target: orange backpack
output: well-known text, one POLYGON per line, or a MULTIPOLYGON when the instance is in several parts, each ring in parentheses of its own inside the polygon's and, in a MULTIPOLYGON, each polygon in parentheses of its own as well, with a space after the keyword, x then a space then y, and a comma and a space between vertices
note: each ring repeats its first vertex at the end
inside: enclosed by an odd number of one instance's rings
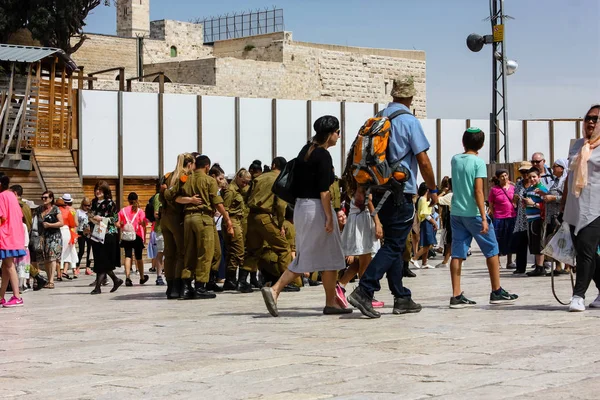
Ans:
POLYGON ((403 183, 409 179, 409 171, 400 164, 401 159, 392 164, 387 160, 387 155, 392 126, 391 121, 398 116, 411 113, 405 110, 399 110, 386 117, 380 114, 368 119, 360 129, 356 138, 351 146, 349 160, 351 164, 347 166, 358 187, 368 193, 375 188, 385 189, 386 193, 380 202, 378 208, 379 210, 390 194, 398 191, 398 186, 402 186, 399 190, 403 191, 403 183))

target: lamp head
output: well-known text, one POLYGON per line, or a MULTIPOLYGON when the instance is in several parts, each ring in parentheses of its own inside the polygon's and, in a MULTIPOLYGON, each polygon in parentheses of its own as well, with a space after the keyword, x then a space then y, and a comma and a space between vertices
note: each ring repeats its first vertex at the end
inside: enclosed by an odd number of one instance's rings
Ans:
POLYGON ((485 43, 484 39, 481 35, 473 33, 467 37, 466 43, 468 48, 473 52, 479 52, 483 47, 485 43))

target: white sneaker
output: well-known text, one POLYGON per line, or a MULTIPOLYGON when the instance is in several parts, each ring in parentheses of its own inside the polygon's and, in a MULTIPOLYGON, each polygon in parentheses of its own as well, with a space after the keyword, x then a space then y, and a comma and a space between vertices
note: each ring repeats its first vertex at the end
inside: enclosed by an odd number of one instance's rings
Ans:
POLYGON ((423 269, 434 269, 434 267, 429 264, 426 264, 421 267, 423 269))
POLYGON ((569 307, 569 311, 572 312, 580 312, 585 311, 585 307, 584 300, 582 297, 578 296, 573 296, 569 307))
POLYGON ((448 267, 448 264, 444 263, 440 263, 436 265, 435 268, 443 268, 448 267))
POLYGON ((420 269, 421 267, 418 262, 418 261, 411 258, 410 263, 411 264, 413 269, 420 269))
POLYGON ((600 308, 600 293, 595 300, 591 303, 589 305, 590 308, 600 308))

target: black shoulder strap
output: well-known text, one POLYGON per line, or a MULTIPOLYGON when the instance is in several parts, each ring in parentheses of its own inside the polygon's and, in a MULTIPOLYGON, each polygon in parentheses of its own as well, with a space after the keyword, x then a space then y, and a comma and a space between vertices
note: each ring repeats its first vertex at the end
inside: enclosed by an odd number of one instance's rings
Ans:
POLYGON ((412 116, 412 113, 408 111, 404 110, 399 110, 394 112, 387 117, 389 119, 387 120, 392 120, 397 117, 401 115, 411 114, 412 116))

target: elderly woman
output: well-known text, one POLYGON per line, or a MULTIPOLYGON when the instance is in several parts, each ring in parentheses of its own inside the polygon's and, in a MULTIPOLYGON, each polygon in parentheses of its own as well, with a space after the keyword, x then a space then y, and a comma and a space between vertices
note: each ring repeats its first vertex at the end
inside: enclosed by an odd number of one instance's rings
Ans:
MULTIPOLYGON (((593 279, 600 292, 600 267, 597 253, 600 242, 600 152, 597 148, 600 144, 600 125, 598 121, 600 110, 600 104, 591 107, 584 117, 583 130, 583 138, 577 140, 569 151, 569 163, 571 171, 566 180, 567 195, 563 197, 564 221, 570 225, 571 233, 576 251, 577 276, 569 311, 585 311, 584 301, 586 292, 593 279)), ((593 308, 600 308, 600 294, 589 306, 593 308)))
POLYGON ((498 169, 495 173, 494 185, 490 190, 488 198, 490 211, 494 219, 494 228, 500 252, 500 255, 507 255, 507 268, 516 268, 516 265, 512 263, 512 255, 509 246, 510 241, 515 225, 517 215, 517 211, 514 205, 515 185, 510 181, 507 169, 498 169))
POLYGON ((298 155, 293 172, 295 190, 297 199, 294 210, 294 225, 296 229, 296 240, 297 256, 292 262, 273 287, 265 287, 261 289, 269 313, 274 317, 278 316, 277 301, 279 295, 284 288, 298 277, 307 272, 322 271, 322 279, 326 297, 323 314, 342 314, 351 313, 353 309, 345 308, 336 301, 336 291, 337 272, 345 262, 342 248, 340 230, 334 215, 329 188, 335 179, 330 152, 326 149, 336 145, 340 135, 339 120, 332 116, 322 116, 314 122, 316 134, 311 142, 304 146, 298 155))

